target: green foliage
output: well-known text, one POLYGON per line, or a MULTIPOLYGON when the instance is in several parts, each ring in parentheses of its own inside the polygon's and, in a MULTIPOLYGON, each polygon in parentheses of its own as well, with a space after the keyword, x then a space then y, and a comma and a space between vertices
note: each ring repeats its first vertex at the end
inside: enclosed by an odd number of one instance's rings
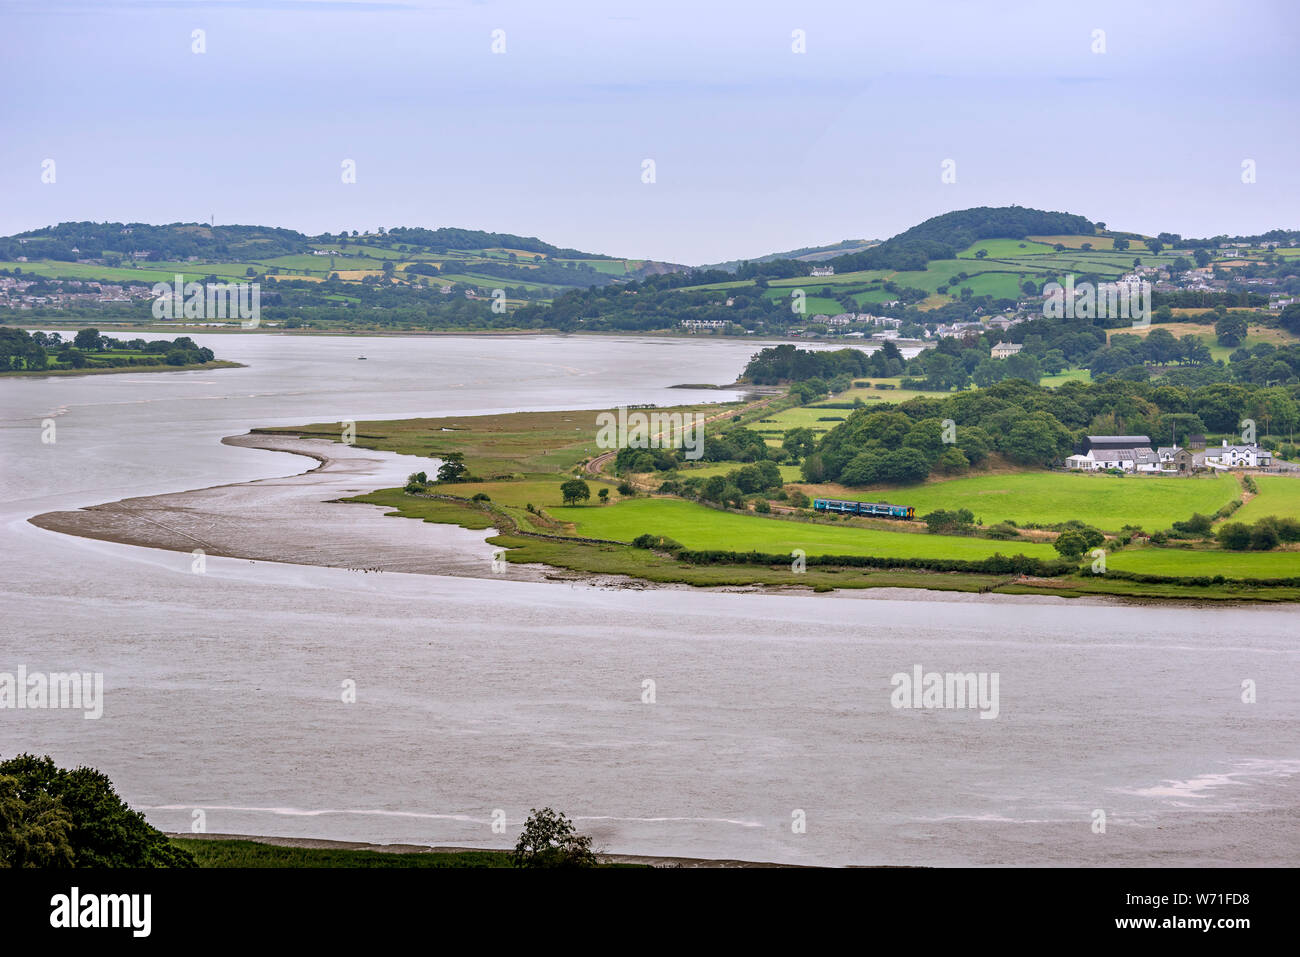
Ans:
POLYGON ((1174 522, 1171 527, 1172 532, 1182 538, 1204 538, 1211 534, 1213 523, 1213 518, 1196 512, 1192 517, 1184 521, 1174 522))
POLYGON ((42 791, 25 797, 18 778, 0 775, 0 867, 17 868, 46 868, 69 867, 73 865, 74 853, 70 838, 72 823, 71 816, 59 800, 42 791))
POLYGON ((1224 548, 1237 551, 1245 550, 1251 547, 1252 541, 1252 532, 1250 526, 1240 522, 1224 523, 1218 530, 1216 536, 1220 545, 1224 548))
POLYGON ((51 758, 24 754, 0 763, 0 802, 5 820, 0 838, 0 858, 13 867, 18 860, 30 861, 31 854, 50 863, 67 861, 65 842, 70 845, 72 867, 192 867, 195 863, 189 854, 171 844, 162 833, 150 826, 139 812, 132 811, 117 794, 107 776, 87 766, 69 770, 56 767, 51 758))
POLYGON ((580 479, 571 479, 561 483, 560 489, 565 505, 572 505, 590 500, 591 490, 587 483, 580 479))
POLYGON ((570 820, 563 814, 546 807, 540 811, 532 809, 519 838, 512 856, 515 867, 544 868, 588 868, 596 866, 597 860, 592 848, 592 838, 578 833, 570 820))
POLYGON ((927 526, 928 531, 933 534, 951 534, 969 531, 974 523, 975 517, 970 510, 963 508, 951 511, 940 509, 922 516, 927 526))
POLYGON ((448 483, 463 481, 468 477, 469 470, 463 459, 463 454, 453 452, 445 454, 437 473, 437 481, 448 483))

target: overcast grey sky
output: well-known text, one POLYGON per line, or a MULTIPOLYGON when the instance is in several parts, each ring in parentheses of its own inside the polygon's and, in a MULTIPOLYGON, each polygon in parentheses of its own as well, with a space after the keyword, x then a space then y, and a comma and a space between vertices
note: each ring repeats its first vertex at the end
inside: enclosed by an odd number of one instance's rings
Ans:
POLYGON ((584 250, 697 264, 849 239, 883 238, 948 209, 1011 203, 1080 213, 1118 229, 1205 235, 1300 227, 1300 2, 1133 2, 707 2, 387 0, 8 0, 0 9, 0 234, 71 220, 250 222, 316 231, 445 225, 513 232, 584 250), (955 161, 956 183, 941 183, 942 162, 955 161), (356 163, 356 183, 342 183, 341 163, 356 163), (492 53, 493 30, 504 31, 505 53, 492 53), (1256 182, 1242 183, 1244 160, 1254 160, 1256 182), (55 160, 55 182, 41 182, 46 159, 55 160), (204 30, 206 53, 193 53, 195 29, 204 30), (655 183, 642 182, 645 159, 655 162, 655 183), (793 52, 795 30, 804 31, 806 53, 793 52))

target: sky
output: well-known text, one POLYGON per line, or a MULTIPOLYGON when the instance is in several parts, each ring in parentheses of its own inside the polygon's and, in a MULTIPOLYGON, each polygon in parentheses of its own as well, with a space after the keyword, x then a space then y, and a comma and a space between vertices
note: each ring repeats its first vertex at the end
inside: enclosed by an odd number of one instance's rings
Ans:
POLYGON ((697 265, 858 238, 886 238, 934 215, 971 206, 1012 204, 1079 213, 1115 229, 1206 236, 1300 227, 1300 3, 1289 1, 966 2, 613 0, 0 0, 0 235, 72 220, 268 224, 312 233, 400 226, 454 226, 520 234, 592 252, 697 265))

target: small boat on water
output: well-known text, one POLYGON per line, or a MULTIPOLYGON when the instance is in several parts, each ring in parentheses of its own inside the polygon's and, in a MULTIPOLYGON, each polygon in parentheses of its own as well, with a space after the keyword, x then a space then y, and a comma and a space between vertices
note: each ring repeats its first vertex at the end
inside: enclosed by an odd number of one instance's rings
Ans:
POLYGON ((366 356, 362 355, 363 356, 358 356, 358 359, 361 360, 366 360, 367 358, 366 356))

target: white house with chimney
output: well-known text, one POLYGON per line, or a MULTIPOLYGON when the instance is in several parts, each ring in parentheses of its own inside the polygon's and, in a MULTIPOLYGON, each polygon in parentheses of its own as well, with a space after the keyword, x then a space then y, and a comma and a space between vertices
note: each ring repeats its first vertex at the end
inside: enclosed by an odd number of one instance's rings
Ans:
POLYGON ((1205 462, 1212 467, 1225 468, 1251 468, 1270 467, 1272 463, 1272 456, 1270 451, 1257 445, 1230 445, 1224 439, 1222 446, 1216 449, 1212 447, 1205 451, 1205 462))

